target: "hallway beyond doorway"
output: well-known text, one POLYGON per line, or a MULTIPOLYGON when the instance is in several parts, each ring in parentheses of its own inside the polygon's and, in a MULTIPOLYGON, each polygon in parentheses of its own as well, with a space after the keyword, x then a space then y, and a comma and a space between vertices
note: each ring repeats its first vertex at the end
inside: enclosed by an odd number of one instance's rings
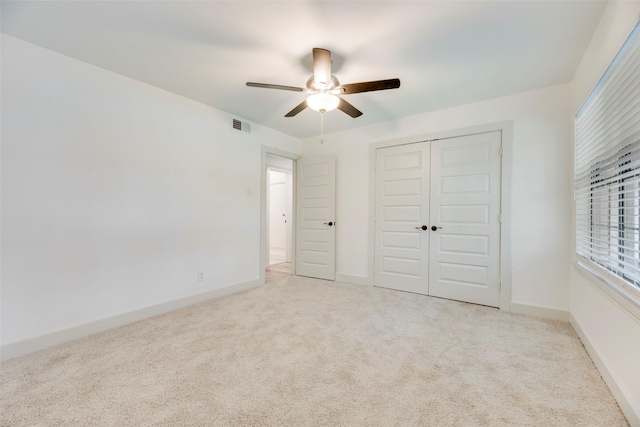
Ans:
POLYGON ((265 273, 265 283, 275 282, 281 280, 288 278, 292 275, 292 266, 291 262, 285 262, 272 265, 266 268, 265 273))

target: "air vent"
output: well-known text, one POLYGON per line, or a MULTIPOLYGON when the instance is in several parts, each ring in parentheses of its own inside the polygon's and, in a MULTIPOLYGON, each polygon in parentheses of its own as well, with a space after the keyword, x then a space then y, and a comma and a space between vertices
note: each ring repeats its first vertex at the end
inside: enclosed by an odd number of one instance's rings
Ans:
POLYGON ((233 118, 232 121, 232 127, 237 130, 242 131, 246 133, 250 133, 251 129, 250 124, 245 122, 243 122, 237 119, 233 118))

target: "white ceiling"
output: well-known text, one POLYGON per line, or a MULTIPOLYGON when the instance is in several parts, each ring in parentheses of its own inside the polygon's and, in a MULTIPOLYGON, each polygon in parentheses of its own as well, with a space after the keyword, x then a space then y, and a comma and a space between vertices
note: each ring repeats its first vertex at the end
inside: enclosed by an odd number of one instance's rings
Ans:
POLYGON ((245 87, 245 82, 250 81, 303 87, 312 73, 311 48, 322 47, 333 52, 333 72, 343 84, 398 77, 402 83, 400 89, 349 95, 345 98, 365 114, 355 120, 337 110, 325 115, 325 132, 332 132, 525 91, 570 81, 607 2, 588 1, 283 1, 1 1, 2 32, 190 98, 299 138, 319 134, 320 114, 308 109, 291 119, 283 115, 305 99, 304 93, 245 87))

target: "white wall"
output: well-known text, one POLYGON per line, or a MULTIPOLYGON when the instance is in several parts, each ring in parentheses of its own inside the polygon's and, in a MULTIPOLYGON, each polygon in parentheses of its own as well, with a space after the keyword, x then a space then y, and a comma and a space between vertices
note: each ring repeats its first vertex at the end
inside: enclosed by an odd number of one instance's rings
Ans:
MULTIPOLYGON (((322 146, 317 137, 304 140, 302 144, 302 156, 333 153, 337 156, 337 272, 342 275, 361 277, 368 275, 369 143, 462 128, 513 119, 514 127, 512 170, 512 302, 560 310, 568 310, 569 238, 571 189, 570 184, 570 131, 568 118, 569 106, 569 85, 565 84, 538 90, 363 127, 350 131, 326 135, 322 146)), ((336 110, 328 114, 325 120, 331 120, 331 114, 343 114, 336 110)))
MULTIPOLYGON (((580 331, 594 360, 595 360, 631 424, 640 426, 640 369, 638 363, 640 359, 640 319, 629 312, 609 298, 582 274, 571 267, 570 308, 575 328, 580 331)), ((573 116, 611 62, 640 16, 640 1, 635 0, 609 3, 589 46, 576 72, 571 88, 571 112, 573 116)), ((573 257, 575 247, 572 240, 571 251, 573 257)), ((572 222, 571 230, 575 230, 572 222)))
POLYGON ((261 143, 296 153, 300 151, 300 141, 253 123, 251 135, 231 129, 232 115, 2 34, 2 170, 2 237, 1 316, 3 344, 18 342, 142 308, 259 279, 260 227, 261 143), (197 282, 198 271, 204 272, 204 281, 197 282))

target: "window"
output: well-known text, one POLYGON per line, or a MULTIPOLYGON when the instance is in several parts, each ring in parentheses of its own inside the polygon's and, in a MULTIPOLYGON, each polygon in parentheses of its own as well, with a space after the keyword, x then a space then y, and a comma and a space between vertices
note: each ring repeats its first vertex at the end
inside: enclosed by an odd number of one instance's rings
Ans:
POLYGON ((635 28, 616 57, 576 115, 575 120, 575 131, 576 250, 578 263, 589 270, 614 290, 640 305, 640 22, 635 28))

